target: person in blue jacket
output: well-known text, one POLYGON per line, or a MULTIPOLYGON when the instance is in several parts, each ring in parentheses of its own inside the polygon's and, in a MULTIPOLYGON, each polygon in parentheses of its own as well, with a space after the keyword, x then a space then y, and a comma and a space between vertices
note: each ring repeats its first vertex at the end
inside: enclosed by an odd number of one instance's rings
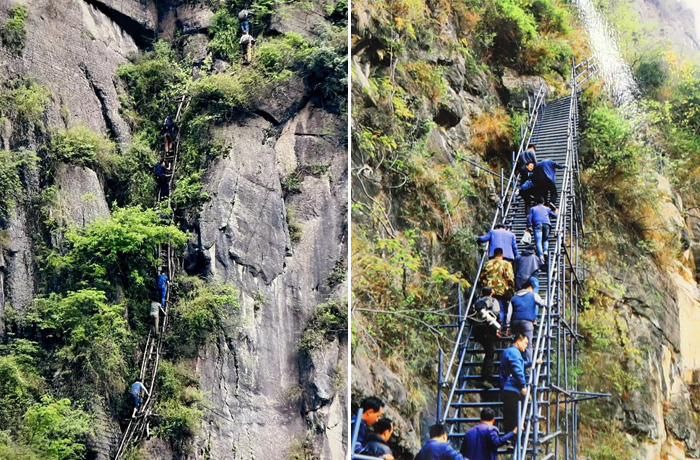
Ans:
POLYGON ((499 430, 495 425, 495 413, 493 409, 489 408, 485 408, 481 410, 480 419, 480 424, 471 428, 465 435, 460 451, 462 455, 470 460, 497 460, 497 452, 498 448, 506 444, 517 432, 517 427, 513 430, 501 436, 499 430))
POLYGON ((557 196, 556 177, 556 169, 565 169, 567 165, 562 165, 552 160, 548 159, 536 164, 533 169, 531 179, 535 188, 540 195, 544 197, 546 201, 556 207, 557 196))
MULTIPOLYGON (((525 368, 532 365, 532 361, 524 362, 523 353, 528 345, 528 338, 523 334, 519 333, 514 335, 513 344, 503 351, 501 355, 500 365, 501 399, 503 403, 503 432, 513 431, 518 425, 518 403, 522 402, 527 391, 527 382, 525 374, 525 368)), ((543 362, 538 358, 537 363, 543 362)))
POLYGON ((165 307, 166 296, 169 283, 169 277, 165 274, 163 269, 161 269, 157 281, 157 287, 161 295, 161 306, 165 307))
POLYGON ((526 165, 530 163, 537 164, 536 149, 536 144, 529 144, 526 149, 521 155, 519 159, 519 168, 521 175, 521 184, 523 176, 527 177, 529 175, 529 171, 527 170, 526 165))
MULTIPOLYGON (((357 438, 353 447, 353 453, 360 453, 364 447, 366 438, 368 434, 368 428, 376 423, 382 414, 385 403, 380 399, 376 397, 368 397, 363 399, 360 405, 363 411, 361 418, 359 421, 360 424, 357 438)), ((354 435, 355 424, 359 422, 354 415, 351 420, 351 436, 354 435)))
POLYGON ((430 427, 429 436, 430 434, 430 439, 423 447, 416 456, 414 460, 471 460, 464 457, 458 452, 454 450, 448 442, 448 432, 445 426, 439 423, 430 427))
POLYGON ((545 308, 547 307, 546 303, 538 294, 533 291, 532 281, 528 280, 523 283, 522 288, 511 299, 511 314, 509 328, 512 334, 522 333, 528 337, 528 345, 525 352, 525 359, 529 361, 532 356, 532 346, 534 323, 538 316, 538 306, 545 308))
POLYGON ((557 218, 558 214, 556 208, 553 212, 549 207, 545 206, 545 199, 539 196, 537 199, 538 204, 530 209, 527 219, 527 224, 528 230, 534 229, 534 238, 537 253, 542 263, 545 263, 545 257, 548 253, 548 239, 551 229, 551 224, 550 217, 557 218))
POLYGON ((139 381, 135 381, 131 386, 130 393, 134 400, 135 406, 132 415, 132 419, 136 414, 140 405, 141 397, 140 399, 141 392, 144 392, 148 397, 149 393, 145 386, 139 381))
POLYGON ((516 290, 520 290, 526 280, 530 280, 533 286, 534 293, 539 293, 539 280, 538 275, 541 264, 540 257, 535 253, 533 245, 529 245, 523 250, 522 255, 518 260, 515 272, 515 286, 516 290))
POLYGON ((496 224, 495 227, 483 236, 478 237, 478 242, 484 243, 489 241, 489 258, 494 257, 494 252, 497 247, 503 249, 503 257, 511 262, 519 257, 516 239, 515 235, 502 224, 496 224))

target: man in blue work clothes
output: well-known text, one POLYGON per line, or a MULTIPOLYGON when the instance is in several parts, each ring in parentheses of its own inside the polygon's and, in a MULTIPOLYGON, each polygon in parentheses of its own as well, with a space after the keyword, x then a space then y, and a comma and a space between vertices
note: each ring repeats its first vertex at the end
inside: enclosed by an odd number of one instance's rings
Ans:
MULTIPOLYGON (((354 453, 360 453, 364 447, 366 438, 368 434, 368 428, 376 423, 382 415, 385 404, 382 400, 376 397, 367 397, 361 402, 360 406, 363 410, 362 417, 359 421, 360 425, 356 442, 353 448, 354 453)), ((353 415, 351 422, 351 436, 354 435, 355 424, 359 423, 353 415)))
POLYGON ((169 279, 162 268, 158 277, 157 283, 157 287, 161 295, 161 306, 165 307, 166 296, 169 283, 169 279))
POLYGON ((462 455, 470 460, 497 460, 497 449, 502 446, 517 433, 517 428, 501 436, 498 429, 495 425, 495 412, 490 408, 485 408, 481 411, 480 418, 481 423, 466 432, 460 451, 462 455))
POLYGON ((509 326, 511 333, 515 334, 520 333, 525 335, 528 339, 528 345, 525 351, 525 360, 530 361, 532 358, 532 346, 534 323, 538 316, 538 306, 545 308, 547 307, 546 302, 535 292, 531 280, 526 280, 523 284, 521 290, 517 291, 511 299, 511 314, 509 326))
POLYGON ((478 242, 484 243, 489 241, 489 258, 493 258, 495 249, 499 248, 503 249, 503 257, 511 262, 519 257, 516 239, 515 235, 502 224, 496 224, 493 230, 491 230, 485 235, 478 237, 478 242))
POLYGON ((429 436, 430 434, 430 439, 423 447, 416 456, 414 460, 471 460, 464 457, 460 453, 455 451, 448 442, 448 432, 445 426, 439 423, 430 427, 429 436))
MULTIPOLYGON (((503 404, 503 429, 506 433, 514 430, 518 425, 518 404, 523 401, 527 391, 527 382, 525 374, 525 368, 532 365, 532 361, 525 362, 523 358, 523 353, 526 349, 528 345, 528 338, 523 334, 519 333, 514 335, 514 340, 512 345, 502 352, 500 363, 501 397, 503 404)), ((541 359, 536 362, 541 364, 541 359)))
POLYGON ((542 161, 531 167, 532 163, 528 164, 528 169, 532 169, 532 174, 531 178, 535 190, 550 204, 556 207, 557 196, 556 177, 556 169, 565 169, 567 165, 562 165, 550 159, 542 161))
POLYGON ((141 398, 140 397, 142 391, 149 397, 149 392, 141 382, 137 381, 132 384, 130 392, 135 402, 135 406, 132 415, 132 419, 136 414, 140 405, 141 398))
POLYGON ((537 253, 542 263, 545 263, 545 257, 548 253, 548 238, 550 233, 551 227, 550 217, 557 218, 557 210, 553 211, 545 205, 545 199, 539 196, 537 199, 538 204, 530 209, 527 219, 527 225, 528 229, 534 229, 534 239, 537 253))

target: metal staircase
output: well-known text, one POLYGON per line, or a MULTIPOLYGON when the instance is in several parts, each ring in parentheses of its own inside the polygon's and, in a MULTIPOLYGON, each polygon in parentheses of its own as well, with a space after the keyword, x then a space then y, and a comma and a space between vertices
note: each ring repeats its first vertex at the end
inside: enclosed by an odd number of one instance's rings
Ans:
MULTIPOLYGON (((511 175, 491 225, 501 222, 510 227, 519 241, 519 250, 525 249, 520 241, 526 226, 524 202, 516 193, 518 159, 528 143, 537 144, 537 161, 550 159, 568 167, 557 171, 557 186, 559 214, 552 226, 549 242, 548 263, 539 273, 540 294, 551 307, 541 310, 532 343, 533 360, 543 360, 526 371, 528 382, 527 393, 519 414, 519 429, 514 449, 502 449, 501 453, 512 452, 514 460, 577 459, 576 439, 577 433, 577 401, 605 395, 579 392, 576 374, 569 374, 570 367, 577 364, 578 340, 577 309, 579 290, 584 277, 583 267, 579 263, 579 242, 583 235, 583 209, 577 198, 577 186, 579 182, 578 139, 579 88, 596 70, 594 63, 589 60, 572 66, 570 94, 544 104, 542 87, 535 97, 519 150, 514 159, 511 175)), ((486 258, 487 251, 483 254, 465 309, 459 290, 460 318, 454 348, 444 366, 442 353, 439 360, 438 403, 438 420, 448 425, 451 439, 457 449, 465 432, 478 421, 481 408, 490 407, 497 411, 497 422, 502 420, 498 372, 500 361, 494 361, 495 373, 488 380, 494 388, 479 387, 483 350, 471 336, 471 328, 467 320, 475 301, 479 277, 486 258), (443 393, 448 395, 443 406, 443 393)), ((506 339, 496 341, 496 350, 498 354, 510 344, 506 339)))
MULTIPOLYGON (((164 334, 168 328, 170 299, 172 289, 168 288, 166 292, 165 305, 163 309, 165 313, 159 324, 158 334, 154 334, 153 327, 150 331, 143 352, 140 370, 139 379, 148 389, 148 394, 143 400, 136 414, 130 421, 123 435, 113 459, 120 460, 129 446, 137 443, 146 437, 150 430, 149 424, 150 418, 153 414, 156 396, 156 381, 162 350, 164 334)), ((160 263, 156 273, 156 278, 161 268, 167 274, 169 281, 174 278, 177 260, 174 249, 170 243, 159 244, 156 250, 160 263)), ((170 153, 165 153, 164 157, 169 173, 169 189, 172 190, 174 184, 175 170, 179 150, 181 129, 178 129, 173 148, 170 153)), ((189 102, 184 94, 179 102, 175 122, 176 126, 180 126, 181 117, 189 102)), ((156 198, 156 208, 162 201, 159 188, 156 198)), ((169 214, 170 224, 173 224, 173 215, 169 214)), ((167 198, 168 205, 170 205, 170 193, 167 198)))

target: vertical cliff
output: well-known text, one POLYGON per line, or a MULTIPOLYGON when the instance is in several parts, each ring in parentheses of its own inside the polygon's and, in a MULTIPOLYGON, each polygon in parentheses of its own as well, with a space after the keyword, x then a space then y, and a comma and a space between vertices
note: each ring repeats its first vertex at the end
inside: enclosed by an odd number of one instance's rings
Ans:
MULTIPOLYGON (((181 367, 165 367, 162 379, 174 378, 204 397, 190 434, 174 441, 161 419, 154 422, 156 436, 128 455, 143 458, 344 458, 346 438, 347 335, 342 322, 346 288, 347 218, 347 165, 344 90, 319 84, 323 79, 345 85, 343 35, 331 45, 326 34, 343 28, 344 5, 322 1, 307 4, 263 2, 252 6, 259 12, 252 27, 261 45, 276 37, 291 36, 288 52, 297 54, 299 59, 263 76, 275 84, 257 83, 265 94, 257 94, 224 117, 200 118, 201 91, 189 106, 197 127, 181 126, 183 135, 197 140, 203 152, 216 143, 217 154, 188 163, 186 155, 178 179, 182 180, 176 220, 191 238, 180 254, 180 276, 191 275, 236 288, 237 298, 220 313, 225 320, 207 340, 185 353, 172 338, 165 357, 181 367), (321 72, 329 67, 336 73, 331 78, 321 72), (323 40, 328 47, 321 51, 317 44, 323 40)), ((74 248, 71 232, 93 231, 92 222, 112 218, 110 208, 152 204, 156 191, 150 175, 159 151, 159 125, 173 101, 162 102, 149 119, 122 68, 144 60, 158 38, 169 40, 173 58, 184 71, 174 77, 192 81, 181 89, 239 72, 238 22, 224 24, 222 17, 235 17, 236 3, 84 0, 66 3, 49 0, 11 1, 0 6, 0 84, 9 104, 0 104, 0 145, 14 161, 10 174, 16 189, 7 195, 10 211, 0 219, 2 229, 0 265, 0 308, 5 358, 15 363, 17 339, 30 340, 47 349, 34 356, 51 356, 56 347, 29 316, 37 312, 34 299, 80 286, 56 278, 45 257, 74 248), (207 48, 217 50, 207 74, 194 64, 206 57, 207 48), (225 41, 226 51, 215 46, 225 41)), ((115 449, 128 404, 122 395, 125 388, 101 389, 91 394, 94 429, 87 430, 84 455, 107 459, 115 449)), ((129 341, 122 354, 126 367, 117 380, 126 384, 139 360, 144 330, 140 322, 143 294, 134 273, 113 279, 106 302, 122 306, 129 341)), ((47 389, 73 398, 76 393, 40 365, 36 372, 43 383, 25 402, 29 405, 47 389)), ((1 446, 20 449, 24 434, 19 427, 1 446)), ((257 53, 248 74, 255 76, 258 59, 257 53)), ((162 80, 156 92, 170 83, 162 80)), ((167 424, 174 417, 164 412, 167 424)))
MULTIPOLYGON (((353 50, 353 293, 353 402, 374 394, 387 401, 389 417, 398 421, 392 448, 405 459, 415 453, 434 419, 438 352, 451 346, 452 333, 438 325, 454 322, 456 281, 472 281, 478 254, 474 238, 489 228, 499 188, 499 169, 510 170, 511 152, 517 148, 524 99, 544 81, 550 99, 565 92, 571 56, 585 60, 591 54, 584 24, 573 2, 496 0, 483 2, 354 2, 352 16, 353 50)), ((581 403, 580 456, 591 459, 621 458, 682 459, 697 456, 698 414, 694 400, 697 388, 696 335, 692 320, 698 315, 695 204, 697 191, 695 122, 688 119, 697 82, 697 63, 683 61, 683 56, 695 59, 692 16, 675 2, 636 2, 600 3, 620 40, 620 46, 640 87, 640 106, 650 114, 644 123, 625 118, 632 108, 616 109, 599 80, 584 91, 582 138, 583 185, 580 192, 586 203, 586 237, 587 294, 580 307, 583 357, 580 367, 569 371, 578 376, 581 389, 613 393, 610 399, 581 403)))

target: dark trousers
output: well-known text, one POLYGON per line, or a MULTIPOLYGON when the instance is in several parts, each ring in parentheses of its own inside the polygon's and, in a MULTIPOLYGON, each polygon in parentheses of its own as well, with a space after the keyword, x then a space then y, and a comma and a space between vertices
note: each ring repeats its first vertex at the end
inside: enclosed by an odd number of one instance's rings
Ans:
POLYGON ((524 396, 520 393, 517 393, 512 391, 502 390, 501 395, 503 406, 502 412, 503 416, 503 426, 502 432, 507 433, 514 430, 518 423, 518 403, 524 400, 524 396))
POLYGON ((547 179, 542 182, 536 185, 536 191, 532 196, 539 196, 544 199, 546 204, 550 204, 555 207, 557 206, 557 198, 558 196, 556 184, 547 179))
POLYGON ((168 197, 169 195, 169 178, 165 176, 161 177, 158 177, 157 180, 159 187, 160 198, 163 199, 168 197))
POLYGON ((496 333, 496 329, 488 325, 475 325, 472 333, 475 340, 480 343, 484 351, 484 360, 481 369, 481 376, 482 380, 489 380, 493 375, 494 347, 494 343, 497 338, 496 333))
POLYGON ((525 351, 525 361, 532 361, 532 357, 533 343, 532 345, 534 326, 532 321, 524 320, 512 320, 510 327, 511 333, 514 335, 518 333, 522 333, 528 337, 528 343, 527 347, 525 351))
POLYGON ((500 305, 500 310, 499 321, 501 324, 502 330, 504 330, 506 326, 506 322, 508 317, 508 308, 510 304, 510 296, 502 296, 494 295, 494 298, 498 300, 500 305))

